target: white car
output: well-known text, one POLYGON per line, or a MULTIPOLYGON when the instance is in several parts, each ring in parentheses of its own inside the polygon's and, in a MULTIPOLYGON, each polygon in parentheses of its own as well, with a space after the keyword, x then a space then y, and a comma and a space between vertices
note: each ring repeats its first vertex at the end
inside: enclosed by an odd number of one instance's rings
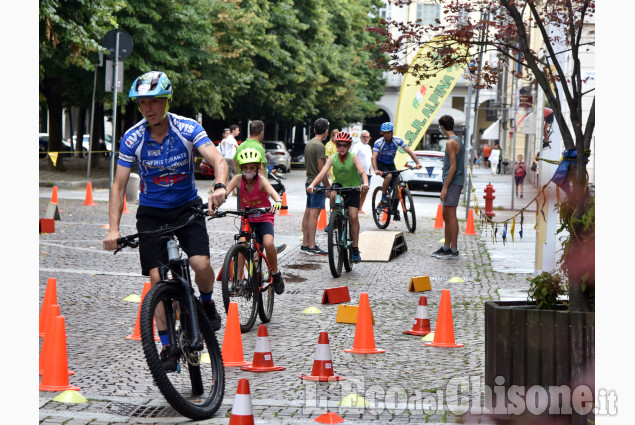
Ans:
POLYGON ((262 141, 263 145, 266 152, 273 154, 275 158, 275 164, 280 165, 284 168, 284 172, 287 173, 291 171, 291 163, 292 161, 291 156, 285 145, 283 141, 262 141))
MULTIPOLYGON (((421 169, 414 169, 408 170, 402 173, 403 180, 408 183, 408 188, 412 191, 425 191, 440 192, 443 186, 442 177, 442 173, 444 156, 444 152, 434 151, 421 151, 417 150, 415 153, 422 167, 421 169)), ((411 159, 406 163, 410 166, 415 167, 415 162, 411 159)))

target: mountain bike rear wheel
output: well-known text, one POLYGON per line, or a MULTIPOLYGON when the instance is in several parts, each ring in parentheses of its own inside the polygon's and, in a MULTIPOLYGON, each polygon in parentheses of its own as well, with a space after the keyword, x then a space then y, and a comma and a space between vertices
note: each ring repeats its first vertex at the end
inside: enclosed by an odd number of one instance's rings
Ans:
POLYGON ((229 312, 229 302, 236 302, 238 307, 241 331, 243 333, 248 332, 254 325, 256 318, 256 305, 258 301, 258 290, 253 261, 248 262, 249 250, 244 244, 235 244, 230 248, 225 257, 222 269, 221 278, 223 301, 225 307, 225 311, 229 312))
POLYGON ((389 208, 381 206, 382 192, 381 186, 375 188, 372 198, 372 212, 374 221, 378 228, 383 229, 387 228, 390 222, 390 215, 389 208))
POLYGON ((202 420, 210 418, 220 407, 224 393, 225 378, 220 347, 202 306, 198 301, 194 302, 200 330, 204 342, 202 350, 193 350, 188 347, 192 337, 190 316, 185 297, 179 283, 175 281, 163 281, 156 284, 146 295, 143 301, 140 316, 140 327, 143 350, 149 369, 158 388, 170 405, 181 414, 191 419, 202 420), (168 372, 164 370, 161 360, 161 342, 155 342, 154 315, 157 306, 161 306, 165 314, 165 325, 167 329, 174 329, 173 338, 168 347, 177 364, 176 370, 168 372))
POLYGON ((258 294, 258 314, 262 323, 269 323, 271 320, 273 311, 275 294, 273 285, 269 285, 265 291, 259 290, 271 281, 270 271, 262 257, 259 257, 257 264, 257 273, 260 282, 258 294))
POLYGON ((344 248, 342 244, 341 235, 342 230, 341 227, 343 220, 340 212, 336 210, 333 210, 330 215, 328 231, 328 251, 329 265, 332 275, 336 278, 341 276, 343 262, 344 248))
POLYGON ((401 205, 406 226, 409 232, 414 233, 416 229, 416 220, 414 204, 412 196, 408 188, 403 187, 405 188, 401 188, 401 205))

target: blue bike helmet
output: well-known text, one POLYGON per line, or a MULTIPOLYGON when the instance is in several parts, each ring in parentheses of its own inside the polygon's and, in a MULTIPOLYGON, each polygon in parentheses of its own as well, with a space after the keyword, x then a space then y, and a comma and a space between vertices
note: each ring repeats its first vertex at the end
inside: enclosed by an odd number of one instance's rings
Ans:
POLYGON ((390 122, 386 122, 382 124, 380 130, 382 132, 389 132, 394 130, 394 124, 390 122))
POLYGON ((131 100, 135 101, 141 98, 155 98, 153 97, 166 98, 170 101, 173 93, 171 83, 166 74, 159 71, 151 71, 139 76, 133 83, 128 96, 131 100))

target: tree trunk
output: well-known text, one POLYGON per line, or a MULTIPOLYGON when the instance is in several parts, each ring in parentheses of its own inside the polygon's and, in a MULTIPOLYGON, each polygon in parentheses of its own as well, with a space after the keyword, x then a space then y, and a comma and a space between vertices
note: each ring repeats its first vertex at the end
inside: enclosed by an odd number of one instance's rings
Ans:
POLYGON ((64 171, 65 169, 62 156, 62 118, 63 114, 62 101, 62 94, 61 81, 57 78, 51 78, 44 81, 45 91, 49 112, 49 137, 48 146, 49 152, 58 152, 58 157, 55 166, 49 157, 48 165, 49 169, 64 171))
MULTIPOLYGON (((103 103, 96 101, 94 106, 93 119, 94 120, 93 127, 93 144, 90 148, 94 151, 99 151, 103 148, 99 142, 105 138, 104 131, 104 112, 103 103)), ((101 153, 91 155, 91 169, 100 166, 100 158, 107 157, 108 156, 101 153)))

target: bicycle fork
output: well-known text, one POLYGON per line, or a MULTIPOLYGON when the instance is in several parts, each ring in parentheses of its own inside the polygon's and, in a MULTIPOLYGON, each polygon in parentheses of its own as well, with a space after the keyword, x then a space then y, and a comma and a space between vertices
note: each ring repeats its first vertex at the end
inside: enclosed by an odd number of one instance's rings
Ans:
MULTIPOLYGON (((180 284, 185 295, 185 300, 188 311, 188 320, 190 325, 191 339, 188 343, 188 349, 199 351, 203 349, 203 341, 198 320, 194 290, 191 284, 191 276, 188 261, 180 258, 178 251, 178 243, 171 239, 168 243, 168 249, 169 265, 172 272, 172 279, 176 281, 180 284), (179 265, 182 272, 185 276, 174 273, 174 265, 179 265)), ((168 322, 168 331, 171 341, 176 341, 176 336, 174 326, 168 322)), ((168 312, 166 308, 166 320, 168 316, 168 312)))

